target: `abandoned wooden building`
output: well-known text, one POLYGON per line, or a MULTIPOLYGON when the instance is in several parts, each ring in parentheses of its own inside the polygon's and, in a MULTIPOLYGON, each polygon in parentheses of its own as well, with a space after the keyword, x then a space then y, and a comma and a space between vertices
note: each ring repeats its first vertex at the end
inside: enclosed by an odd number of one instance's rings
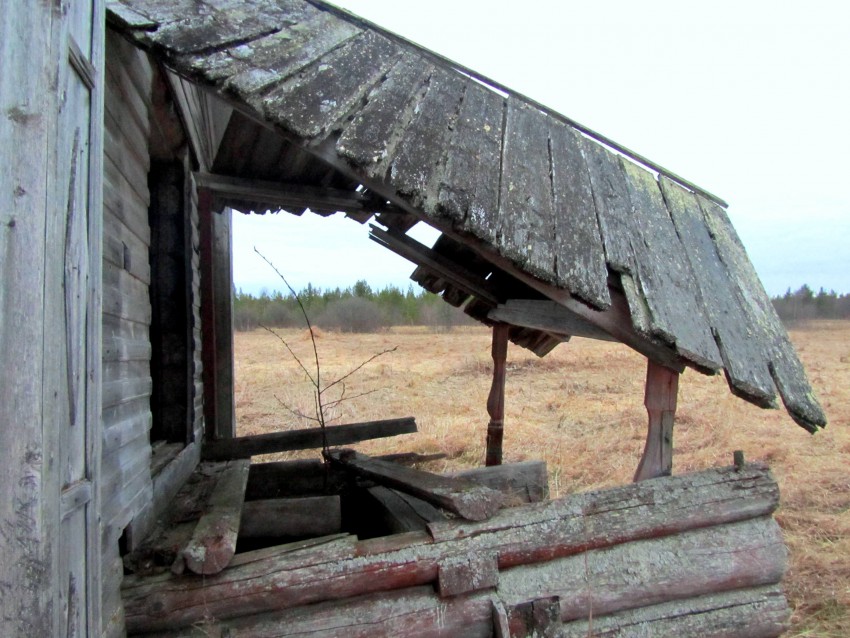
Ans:
MULTIPOLYGON (((813 432, 826 423, 797 357, 718 198, 633 152, 507 88, 320 0, 95 0, 75 3, 4 3, 0 49, 0 131, 7 156, 0 179, 0 406, 5 460, 0 471, 0 619, 3 636, 161 635, 298 636, 777 636, 783 631, 789 612, 780 584, 787 554, 774 519, 779 490, 765 467, 743 464, 669 477, 678 376, 687 366, 705 374, 725 374, 731 393, 765 408, 783 404, 796 423, 813 432), (321 448, 322 434, 310 431, 235 438, 229 211, 344 212, 357 223, 372 221, 371 238, 416 264, 412 279, 493 329, 494 378, 481 429, 487 441, 486 466, 454 477, 413 469, 414 450, 379 459, 337 449, 321 460, 250 465, 250 456, 275 450, 321 448), (645 402, 650 417, 646 447, 632 485, 547 501, 545 468, 538 463, 500 466, 505 355, 509 340, 542 356, 574 336, 619 341, 648 358, 645 402), (406 234, 418 222, 442 232, 431 248, 406 234)), ((413 431, 415 421, 389 414, 386 421, 329 428, 331 446, 413 431)))

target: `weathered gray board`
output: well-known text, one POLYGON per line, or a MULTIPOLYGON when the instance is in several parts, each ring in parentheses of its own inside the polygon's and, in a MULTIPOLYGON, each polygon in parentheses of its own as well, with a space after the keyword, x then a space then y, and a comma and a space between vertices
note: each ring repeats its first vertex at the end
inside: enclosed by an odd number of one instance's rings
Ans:
POLYGON ((8 458, 0 471, 0 571, 0 632, 4 635, 77 635, 101 630, 98 517, 100 470, 100 448, 98 436, 100 391, 99 328, 100 299, 102 110, 103 76, 103 6, 96 2, 66 7, 61 13, 50 5, 4 4, 0 38, 0 58, 4 69, 0 78, 0 131, 6 155, 0 179, 0 361, 0 442, 8 458))
MULTIPOLYGON (((747 273, 747 256, 722 238, 729 223, 724 211, 712 202, 699 223, 714 243, 701 255, 715 264, 692 271, 689 254, 702 250, 692 234, 679 234, 653 175, 576 131, 589 132, 524 97, 474 81, 476 76, 363 22, 334 12, 320 2, 257 2, 250 11, 224 0, 205 2, 203 15, 192 17, 195 9, 159 0, 112 0, 114 22, 140 44, 149 47, 181 73, 213 89, 248 114, 277 127, 280 132, 373 191, 449 231, 516 275, 534 275, 536 288, 562 304, 572 300, 569 294, 600 310, 609 306, 608 274, 616 274, 626 296, 634 329, 647 346, 637 349, 666 348, 702 371, 713 372, 727 365, 735 369, 750 359, 752 347, 738 353, 729 343, 721 356, 713 337, 723 329, 712 318, 723 312, 700 294, 711 286, 709 278, 721 273, 752 298, 764 298, 760 284, 747 273), (491 167, 501 166, 497 180, 491 167)), ((769 305, 744 303, 745 320, 764 327, 752 334, 763 359, 772 361, 772 380, 795 419, 810 430, 825 424, 825 418, 769 305)), ((732 391, 762 406, 773 392, 760 384, 732 382, 732 391)), ((722 304, 734 303, 724 289, 722 304)))

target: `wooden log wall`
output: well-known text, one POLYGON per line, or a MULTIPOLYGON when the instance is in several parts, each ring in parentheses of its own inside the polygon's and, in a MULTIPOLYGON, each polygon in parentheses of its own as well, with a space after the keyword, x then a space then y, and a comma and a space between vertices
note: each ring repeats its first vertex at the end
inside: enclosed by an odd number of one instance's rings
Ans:
MULTIPOLYGON (((190 445, 152 477, 151 431, 151 345, 149 337, 152 319, 150 296, 151 273, 150 260, 151 230, 149 220, 150 193, 148 180, 155 135, 162 136, 167 124, 157 120, 153 87, 158 74, 146 55, 109 30, 107 34, 104 131, 103 280, 102 330, 103 334, 102 461, 102 584, 105 633, 120 636, 124 629, 120 592, 123 570, 118 544, 137 545, 151 528, 157 509, 172 495, 199 458, 199 447, 190 445)), ((192 350, 189 386, 192 405, 185 408, 191 413, 186 440, 199 439, 203 431, 203 388, 202 384, 198 213, 197 200, 186 157, 185 205, 191 222, 187 244, 191 254, 190 346, 192 350)))
POLYGON ((358 541, 353 537, 332 537, 309 548, 278 547, 238 555, 222 573, 205 579, 167 575, 128 578, 124 590, 130 633, 166 631, 172 636, 199 623, 224 636, 228 630, 241 636, 298 635, 490 636, 500 626, 505 636, 550 635, 542 630, 570 630, 569 635, 586 635, 588 617, 615 636, 617 629, 645 621, 677 630, 654 635, 703 636, 732 618, 742 630, 737 635, 778 636, 789 613, 778 586, 788 558, 778 526, 770 516, 778 504, 778 486, 763 466, 748 465, 672 477, 503 510, 486 521, 434 521, 426 531, 358 541), (392 609, 392 625, 386 625, 387 609, 392 609))

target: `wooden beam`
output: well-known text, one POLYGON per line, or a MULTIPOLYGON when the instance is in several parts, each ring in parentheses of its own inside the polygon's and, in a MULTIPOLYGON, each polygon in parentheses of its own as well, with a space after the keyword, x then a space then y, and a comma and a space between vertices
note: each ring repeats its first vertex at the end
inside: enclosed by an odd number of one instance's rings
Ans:
POLYGON ((265 499, 245 502, 242 511, 239 533, 240 538, 321 536, 339 533, 342 527, 340 497, 336 495, 296 498, 265 499))
MULTIPOLYGON (((212 441, 207 443, 203 451, 203 459, 208 460, 222 460, 244 458, 264 454, 287 451, 323 448, 323 429, 316 427, 257 435, 238 437, 222 441, 212 441)), ((328 446, 348 445, 366 440, 416 433, 417 429, 414 417, 399 418, 325 427, 328 446)))
POLYGON ((508 299, 505 303, 499 305, 488 313, 488 319, 509 323, 515 325, 561 335, 567 335, 609 341, 619 341, 607 332, 568 309, 563 305, 550 300, 508 299))
POLYGON ((537 460, 514 463, 510 463, 489 467, 480 467, 452 473, 447 476, 465 479, 501 492, 506 496, 508 502, 531 503, 547 500, 549 493, 547 467, 544 461, 537 460))
POLYGON ((478 297, 495 305, 499 301, 495 291, 485 279, 470 272, 461 265, 449 259, 408 236, 392 228, 384 230, 371 223, 370 228, 370 238, 416 264, 429 268, 454 285, 468 294, 478 297))
POLYGON ((487 403, 487 410, 490 417, 487 430, 485 466, 496 466, 501 464, 505 407, 505 396, 506 364, 509 330, 510 326, 505 323, 496 323, 492 329, 492 342, 491 351, 493 362, 493 375, 491 387, 487 403))
POLYGON ((243 178, 202 172, 194 173, 198 185, 208 189, 219 195, 253 201, 273 202, 283 209, 292 208, 300 210, 307 208, 350 213, 380 213, 384 215, 390 215, 396 210, 394 206, 378 201, 372 196, 353 190, 346 190, 243 178))
POLYGON ((417 497, 469 520, 477 521, 487 519, 497 512, 503 503, 502 495, 495 491, 462 479, 453 479, 375 459, 349 450, 331 452, 330 459, 352 473, 375 481, 380 484, 399 490, 417 497))
POLYGON ((379 512, 379 516, 388 533, 394 534, 415 531, 426 531, 428 523, 442 520, 446 520, 446 516, 439 510, 427 502, 405 493, 379 485, 366 490, 379 512))
POLYGON ((634 478, 635 482, 672 474, 672 440, 677 398, 679 373, 648 360, 645 394, 645 404, 649 418, 647 438, 644 451, 634 478))
POLYGON ((171 570, 182 574, 184 567, 197 574, 210 575, 219 573, 228 565, 235 552, 250 464, 247 460, 231 461, 221 474, 208 503, 208 509, 198 522, 190 540, 180 553, 171 570))

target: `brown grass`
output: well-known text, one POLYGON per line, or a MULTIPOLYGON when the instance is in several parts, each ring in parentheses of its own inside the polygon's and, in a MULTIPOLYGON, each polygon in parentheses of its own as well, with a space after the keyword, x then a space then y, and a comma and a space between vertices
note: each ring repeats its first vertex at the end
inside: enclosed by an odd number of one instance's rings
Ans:
MULTIPOLYGON (((830 422, 826 430, 813 437, 802 430, 781 410, 763 411, 731 396, 722 377, 706 377, 689 370, 681 380, 675 439, 674 469, 677 473, 732 463, 732 450, 743 449, 747 459, 769 462, 779 482, 783 501, 776 515, 792 555, 784 584, 794 613, 790 636, 850 637, 850 322, 820 322, 790 332, 830 422)), ((645 359, 621 345, 576 339, 541 359, 516 346, 510 348, 506 402, 505 462, 541 458, 548 463, 552 496, 630 482, 642 450, 646 416, 642 405, 645 359)), ((318 342, 324 378, 333 379, 380 350, 398 345, 398 351, 380 358, 352 377, 346 394, 375 391, 332 411, 337 423, 415 415, 419 433, 358 446, 365 453, 378 454, 394 451, 444 452, 449 458, 432 463, 428 469, 442 471, 482 464, 487 417, 485 406, 491 371, 489 330, 469 327, 438 335, 417 327, 370 335, 344 335, 325 331, 318 342)), ((314 425, 298 420, 281 403, 310 414, 313 403, 305 377, 281 344, 263 331, 236 335, 236 394, 239 435, 314 425)), ((307 366, 311 366, 310 334, 303 330, 283 333, 307 366)))

